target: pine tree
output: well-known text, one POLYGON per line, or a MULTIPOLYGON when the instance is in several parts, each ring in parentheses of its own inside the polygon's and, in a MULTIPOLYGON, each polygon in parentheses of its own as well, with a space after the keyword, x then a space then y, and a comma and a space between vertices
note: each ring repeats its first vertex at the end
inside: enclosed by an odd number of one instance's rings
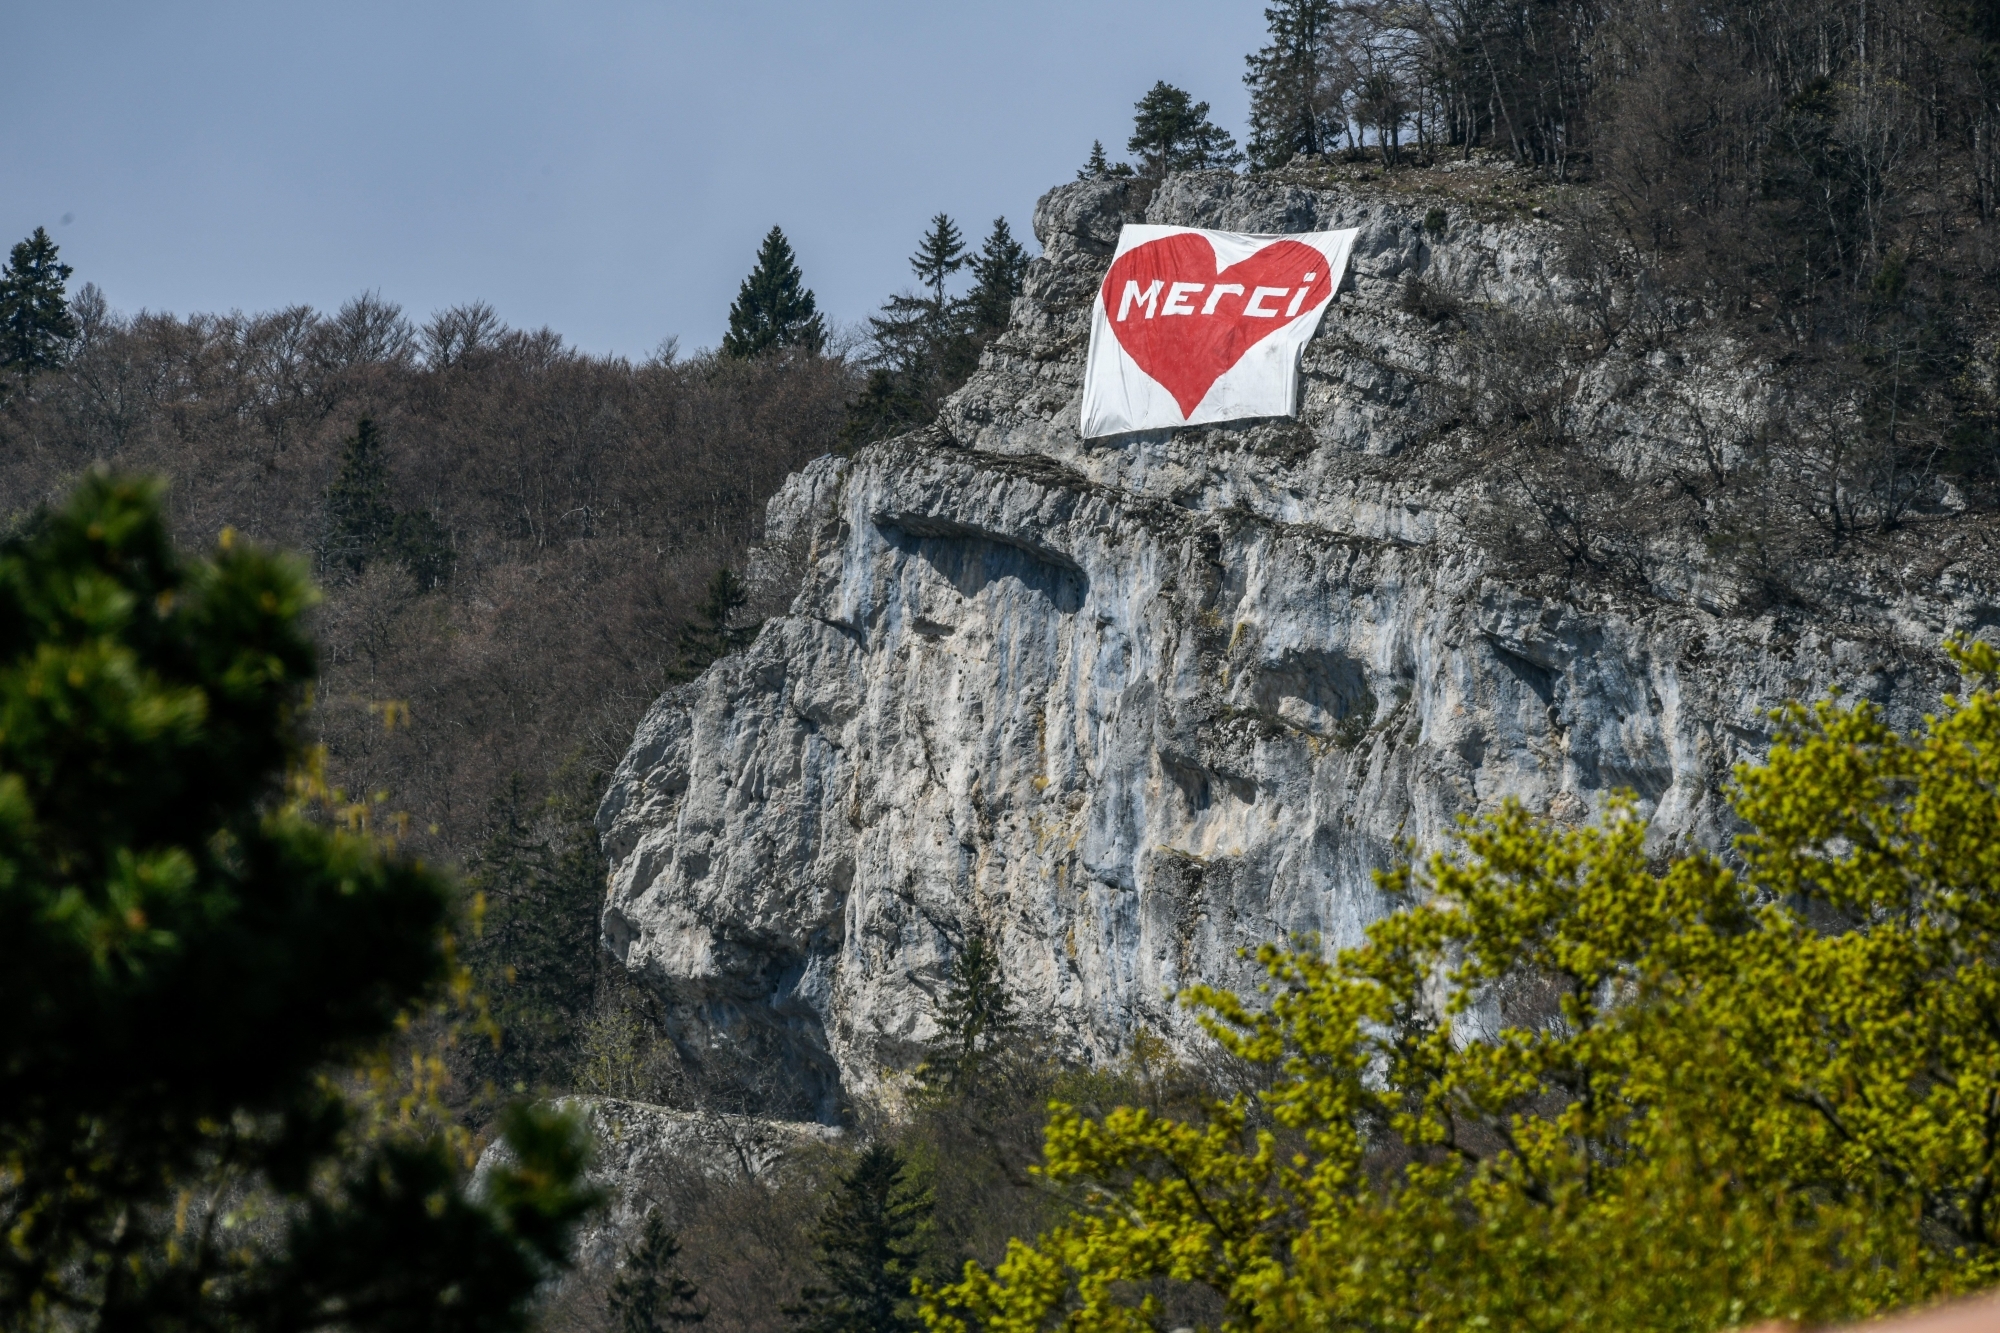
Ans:
POLYGON ((997 951, 983 933, 975 932, 969 936, 948 972, 946 992, 937 1009, 938 1032, 926 1048, 925 1056, 917 1071, 918 1082, 933 1099, 977 1097, 990 1082, 995 1059, 1005 1055, 1023 1028, 1002 972, 997 951))
POLYGON ((1029 262, 1026 250, 1012 236, 1005 217, 995 219, 992 229, 978 253, 970 258, 970 267, 975 279, 975 286, 966 299, 973 333, 980 337, 988 337, 1004 329, 1011 315, 1012 300, 1020 294, 1029 262))
POLYGON ((1079 179, 1107 179, 1130 178, 1136 173, 1128 163, 1111 163, 1100 140, 1094 140, 1091 152, 1085 165, 1077 174, 1079 179))
POLYGON ((780 228, 775 225, 763 240, 754 269, 743 282, 729 313, 729 329, 722 342, 721 350, 731 357, 746 358, 772 348, 796 347, 816 353, 824 346, 825 330, 813 293, 805 287, 792 250, 780 228))
POLYGON ((910 259, 911 267, 922 285, 930 290, 934 308, 941 314, 946 309, 945 284, 949 277, 970 263, 972 258, 965 253, 962 235, 949 215, 941 213, 931 219, 931 228, 921 240, 918 250, 910 259))
POLYGON ((326 494, 325 565, 358 575, 375 555, 390 544, 395 535, 396 513, 389 499, 389 480, 379 432, 371 418, 358 421, 356 434, 347 441, 342 456, 340 470, 326 494))
POLYGON ((873 440, 885 439, 919 428, 932 419, 934 411, 910 376, 886 367, 870 369, 860 393, 849 406, 840 436, 843 446, 853 448, 873 440))
POLYGON ((627 1251, 608 1293, 608 1305, 615 1333, 659 1333, 703 1323, 709 1311, 699 1300, 699 1288, 682 1273, 679 1262, 680 1241, 658 1209, 648 1211, 639 1242, 627 1251))
POLYGON ((915 1333, 923 1327, 910 1293, 927 1241, 932 1199, 909 1179, 908 1165, 894 1148, 878 1143, 864 1151, 852 1169, 842 1177, 817 1226, 815 1260, 820 1280, 802 1290, 799 1301, 783 1308, 798 1333, 915 1333))
POLYGON ((390 499, 390 483, 379 431, 371 419, 363 418, 343 451, 340 471, 326 493, 323 563, 329 569, 357 576, 373 558, 389 557, 402 565, 422 590, 443 587, 450 579, 456 555, 448 530, 433 515, 422 511, 398 512, 390 499))
POLYGON ((463 955, 501 1030, 498 1042, 470 1043, 465 1057, 480 1081, 517 1094, 570 1086, 580 1057, 579 1038, 592 1009, 594 978, 577 960, 589 957, 597 937, 604 877, 593 816, 603 783, 572 760, 557 769, 547 796, 538 800, 518 771, 489 805, 485 841, 470 863, 466 889, 484 903, 478 930, 463 941, 463 955))
POLYGON ((1173 172, 1217 168, 1232 168, 1244 161, 1232 137, 1208 120, 1209 103, 1193 102, 1189 94, 1161 80, 1135 106, 1135 126, 1127 148, 1140 158, 1140 175, 1158 181, 1173 172))
POLYGON ((1249 69, 1244 81, 1251 91, 1251 164, 1261 169, 1276 168, 1298 155, 1320 155, 1332 149, 1345 125, 1345 90, 1337 41, 1336 6, 1332 0, 1280 0, 1265 10, 1270 42, 1246 59, 1249 69))
POLYGON ((0 368, 11 369, 29 381, 36 372, 59 368, 64 362, 67 343, 78 336, 79 328, 66 299, 65 283, 74 270, 58 260, 58 248, 43 228, 38 227, 29 238, 13 246, 8 263, 0 271, 0 368))
POLYGON ((717 570, 709 581, 703 600, 696 605, 694 619, 683 625, 677 637, 677 659, 666 671, 670 682, 678 683, 692 680, 716 660, 740 650, 754 640, 759 626, 730 627, 730 620, 747 602, 747 593, 739 579, 725 566, 717 570))
POLYGON ((962 235, 948 214, 935 214, 910 263, 926 294, 899 293, 884 304, 879 315, 870 317, 873 364, 868 382, 852 406, 842 432, 843 444, 856 445, 914 428, 932 420, 943 397, 964 381, 977 361, 978 346, 973 336, 968 303, 946 295, 948 278, 975 260, 965 252, 962 235))

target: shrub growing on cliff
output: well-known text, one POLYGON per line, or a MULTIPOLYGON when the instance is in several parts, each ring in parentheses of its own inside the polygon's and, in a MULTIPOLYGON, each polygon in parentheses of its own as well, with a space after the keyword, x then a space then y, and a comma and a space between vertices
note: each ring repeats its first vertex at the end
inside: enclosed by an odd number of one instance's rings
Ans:
POLYGON ((470 1195, 463 1139, 357 1116, 334 1071, 381 1044, 411 1007, 453 982, 446 885, 434 874, 364 835, 330 829, 308 817, 313 763, 300 738, 300 705, 316 664, 300 622, 312 593, 293 563, 225 541, 211 560, 185 561, 168 542, 153 487, 94 475, 64 510, 0 549, 0 1236, 0 1323, 7 1327, 476 1329, 517 1327, 535 1285, 566 1261, 570 1226, 590 1201, 577 1184, 583 1146, 567 1121, 522 1109, 505 1120, 516 1163, 470 1195))
POLYGON ((1659 868, 1647 857, 1645 824, 1622 802, 1595 828, 1559 828, 1512 806, 1465 828, 1455 849, 1389 875, 1385 886, 1412 901, 1331 962, 1312 948, 1266 948, 1267 1003, 1197 987, 1189 996, 1226 1047, 1275 1074, 1260 1104, 1240 1096, 1190 1120, 1125 1108, 1095 1119, 1058 1106, 1047 1134, 1045 1176, 1093 1192, 1070 1220, 925 1299, 933 1329, 1139 1329, 1159 1311, 1145 1284, 1164 1279, 1213 1289, 1232 1328, 1441 1327, 1716 1329, 1773 1317, 1808 1323, 1849 1317, 2000 1278, 2000 1028, 1992 1017, 2000 1003, 2000 653, 1976 644, 1952 651, 1978 687, 1912 736, 1893 732, 1869 704, 1789 709, 1766 765, 1737 770, 1741 874, 1698 852, 1659 868))

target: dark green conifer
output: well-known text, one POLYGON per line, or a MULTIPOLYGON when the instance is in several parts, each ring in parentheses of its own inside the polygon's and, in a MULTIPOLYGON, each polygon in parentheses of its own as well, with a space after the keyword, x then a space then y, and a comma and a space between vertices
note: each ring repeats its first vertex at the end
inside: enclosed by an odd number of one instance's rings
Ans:
POLYGON ((1140 158, 1140 175, 1156 180, 1174 172, 1215 168, 1232 168, 1244 161, 1232 137, 1209 121, 1209 103, 1193 101, 1189 94, 1161 80, 1135 106, 1135 126, 1127 148, 1140 158))
POLYGON ((967 304, 946 294, 949 278, 972 262, 956 224, 947 214, 936 214, 909 263, 925 292, 893 295, 869 321, 872 347, 870 376, 850 410, 841 439, 851 446, 891 436, 931 421, 943 396, 965 380, 977 358, 967 304))
POLYGON ((704 597, 694 608, 694 618, 682 626, 677 637, 677 659, 667 671, 669 680, 676 683, 692 680, 715 661, 748 645, 756 636, 758 626, 730 626, 730 620, 747 602, 747 592, 737 577, 725 566, 716 571, 708 583, 704 597))
POLYGON ((69 342, 78 336, 79 326, 67 303, 65 283, 74 270, 58 260, 58 248, 43 228, 37 227, 31 236, 13 247, 7 264, 0 271, 0 368, 11 370, 31 381, 33 374, 62 366, 69 342))
POLYGON ((773 348, 796 347, 815 353, 824 345, 825 329, 812 292, 805 288, 792 249, 779 227, 774 226, 764 239, 751 274, 743 282, 738 296, 729 313, 729 329, 722 342, 723 353, 743 359, 773 348))
POLYGON ((928 1045, 917 1075, 920 1086, 934 1099, 976 1097, 991 1085, 994 1065, 1007 1054, 1012 1043, 1022 1034, 1022 1024, 1004 979, 997 951, 982 932, 971 933, 947 974, 946 991, 936 1010, 938 1032, 928 1045))
POLYGON ((607 1301, 615 1333, 662 1333, 703 1323, 709 1311, 700 1300, 697 1286, 682 1273, 679 1261, 680 1241, 662 1213, 656 1209, 648 1211, 640 1239, 624 1255, 619 1271, 610 1288, 607 1301))
POLYGON ((799 1301, 783 1308, 798 1333, 915 1333, 923 1327, 911 1295, 911 1279, 917 1275, 928 1236, 932 1198, 909 1179, 909 1168, 897 1150, 879 1143, 864 1151, 851 1170, 842 1176, 817 1226, 815 1260, 819 1280, 802 1290, 799 1301))
POLYGON ((393 540, 397 516, 389 498, 389 480, 379 432, 372 419, 364 417, 358 422, 356 432, 345 444, 338 474, 326 493, 325 565, 357 575, 375 555, 393 540))
POLYGON ((395 559, 402 564, 421 590, 427 591, 443 587, 448 583, 455 567, 456 553, 448 529, 430 512, 418 510, 398 513, 394 521, 389 550, 395 559))
POLYGON ((1270 41, 1246 59, 1249 69, 1244 81, 1250 90, 1251 164, 1262 169, 1279 167, 1299 155, 1318 155, 1332 150, 1344 125, 1344 86, 1341 77, 1334 0, 1281 0, 1264 10, 1270 41))
POLYGON ((944 290, 948 278, 971 262, 971 258, 965 252, 962 236, 953 220, 947 214, 941 213, 931 219, 930 231, 926 232, 910 261, 912 269, 923 286, 930 290, 933 306, 941 315, 948 305, 944 290))
POLYGON ((328 570, 357 576, 372 559, 387 557, 403 565, 422 590, 430 590, 448 583, 457 556, 448 531, 431 513, 420 511, 398 512, 390 498, 390 482, 379 430, 370 418, 361 419, 343 451, 340 470, 326 494, 323 563, 328 570))
POLYGON ((467 889, 484 900, 478 930, 464 938, 463 955, 501 1030, 496 1042, 474 1043, 466 1055, 482 1078, 505 1090, 527 1094, 571 1085, 579 1057, 579 1039, 592 1009, 594 979, 590 970, 576 966, 596 945, 604 874, 593 817, 603 787, 600 778, 570 761, 556 770, 549 795, 538 800, 520 773, 512 774, 504 790, 489 803, 486 839, 469 866, 467 889))
POLYGON ((935 411, 912 376, 888 367, 877 367, 870 370, 860 392, 849 406, 840 437, 843 446, 853 448, 871 441, 890 438, 922 426, 932 419, 935 411))
POLYGON ((1111 163, 1100 140, 1094 140, 1091 152, 1084 167, 1078 171, 1078 179, 1109 179, 1132 178, 1136 173, 1131 165, 1123 162, 1111 163))
POLYGON ((1013 238, 1005 218, 995 218, 992 229, 978 253, 969 259, 976 284, 966 299, 974 336, 987 337, 1005 328, 1010 317, 1013 299, 1020 294, 1029 262, 1027 251, 1013 238))

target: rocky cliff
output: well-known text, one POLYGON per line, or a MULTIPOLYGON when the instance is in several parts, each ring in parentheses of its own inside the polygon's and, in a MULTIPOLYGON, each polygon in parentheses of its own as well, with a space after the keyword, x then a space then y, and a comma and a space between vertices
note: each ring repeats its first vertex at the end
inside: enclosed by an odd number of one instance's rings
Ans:
MULTIPOLYGON (((1560 819, 1588 819, 1617 788, 1634 791, 1661 844, 1726 845, 1729 767, 1767 745, 1773 705, 1839 685, 1912 721, 1944 685, 1938 639, 1993 622, 1988 527, 1941 511, 1921 536, 1849 556, 1818 597, 1760 596, 1693 531, 1655 538, 1642 576, 1535 552, 1464 408, 1498 373, 1436 309, 1508 310, 1549 328, 1601 319, 1604 299, 1559 220, 1493 201, 1497 190, 1391 188, 1311 176, 1077 182, 1047 194, 1034 217, 1042 246, 1010 326, 932 429, 801 471, 771 504, 761 577, 791 594, 748 650, 660 699, 641 725, 598 817, 611 867, 605 947, 665 993, 684 1057, 751 1082, 768 1113, 833 1121, 847 1101, 884 1092, 927 1035, 944 965, 971 930, 991 935, 1024 1002, 1082 1055, 1115 1054, 1140 1028, 1189 1039, 1170 996, 1191 981, 1246 982, 1241 949, 1296 932, 1347 945, 1385 907, 1370 878, 1407 841, 1434 847, 1459 817, 1512 797, 1560 819), (1352 275, 1305 355, 1300 417, 1086 441, 1075 431, 1090 299, 1127 220, 1271 233, 1359 227, 1352 275)), ((1734 363, 1718 338, 1688 337, 1682 347, 1603 349, 1573 372, 1562 410, 1642 500, 1686 456, 1753 431, 1763 406, 1757 368, 1734 363)))

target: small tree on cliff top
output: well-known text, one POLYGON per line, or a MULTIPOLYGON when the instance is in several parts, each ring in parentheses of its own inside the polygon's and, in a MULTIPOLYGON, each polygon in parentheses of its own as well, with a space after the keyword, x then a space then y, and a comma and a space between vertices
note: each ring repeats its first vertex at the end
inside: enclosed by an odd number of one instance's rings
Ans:
POLYGON ((1238 166, 1244 160, 1232 137, 1208 120, 1209 103, 1194 101, 1188 93, 1162 81, 1156 84, 1135 106, 1134 130, 1127 149, 1139 157, 1141 176, 1156 180, 1174 172, 1238 166))
POLYGON ((1027 250, 1013 237, 1005 217, 994 219, 992 228, 978 252, 970 257, 969 263, 975 282, 965 301, 971 331, 976 338, 987 339, 1005 329, 1010 317, 1014 298, 1021 294, 1029 263, 1027 250))

